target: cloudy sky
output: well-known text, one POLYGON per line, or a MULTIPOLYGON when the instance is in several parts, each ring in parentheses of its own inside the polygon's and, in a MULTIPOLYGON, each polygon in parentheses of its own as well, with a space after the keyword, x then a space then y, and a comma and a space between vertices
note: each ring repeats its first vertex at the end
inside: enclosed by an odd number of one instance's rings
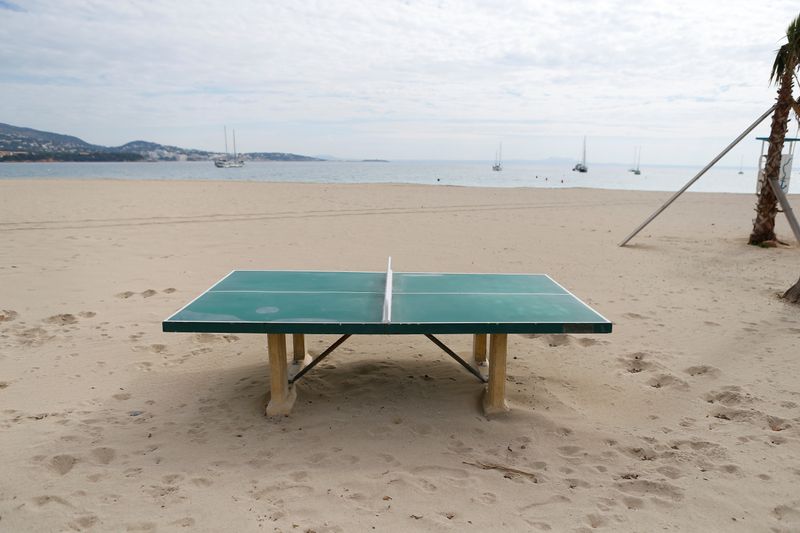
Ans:
MULTIPOLYGON (((772 61, 788 24, 800 11, 797 0, 726 0, 578 1, 556 0, 342 0, 328 1, 0 0, 0 122, 75 135, 96 144, 117 145, 136 139, 211 150, 223 150, 222 125, 236 129, 239 151, 274 151, 356 158, 490 160, 501 140, 506 160, 578 156, 583 136, 587 135, 591 162, 631 162, 634 147, 641 144, 643 163, 704 164, 773 103, 775 90, 768 82, 772 61)), ((730 157, 755 159, 760 145, 749 139, 730 157)))

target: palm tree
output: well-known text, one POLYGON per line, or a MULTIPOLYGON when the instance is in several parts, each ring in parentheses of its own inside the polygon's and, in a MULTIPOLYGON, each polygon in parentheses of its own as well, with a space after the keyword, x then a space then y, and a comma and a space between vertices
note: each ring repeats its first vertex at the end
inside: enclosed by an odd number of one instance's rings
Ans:
POLYGON ((768 180, 779 176, 781 157, 790 112, 794 103, 792 92, 795 72, 800 66, 800 14, 790 24, 786 32, 787 43, 779 48, 773 65, 770 81, 779 85, 776 107, 773 115, 763 182, 760 189, 756 209, 756 217, 748 244, 757 245, 777 239, 774 230, 777 207, 777 200, 768 180))

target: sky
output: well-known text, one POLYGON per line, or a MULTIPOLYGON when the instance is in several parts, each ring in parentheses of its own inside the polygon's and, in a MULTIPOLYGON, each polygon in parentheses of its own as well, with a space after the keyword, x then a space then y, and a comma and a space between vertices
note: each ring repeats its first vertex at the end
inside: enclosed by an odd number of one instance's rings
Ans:
MULTIPOLYGON (((190 148, 223 151, 223 125, 236 130, 238 150, 388 159, 491 160, 501 142, 505 161, 579 157, 584 135, 590 163, 632 162, 636 146, 641 146, 643 164, 705 164, 773 104, 777 89, 768 83, 772 62, 790 21, 800 13, 796 1, 650 0, 646 1, 490 0, 183 1, 157 0, 0 0, 0 122, 78 136, 91 143, 113 146, 139 139, 190 148)), ((769 132, 769 119, 726 158, 729 164, 755 165, 761 145, 752 137, 769 132)))

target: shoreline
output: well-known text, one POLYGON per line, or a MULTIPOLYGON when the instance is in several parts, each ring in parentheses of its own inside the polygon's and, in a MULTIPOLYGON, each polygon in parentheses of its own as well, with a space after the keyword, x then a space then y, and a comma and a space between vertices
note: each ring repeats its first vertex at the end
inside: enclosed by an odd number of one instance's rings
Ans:
MULTIPOLYGON (((80 183, 103 182, 162 183, 177 183, 244 184, 255 184, 288 186, 295 185, 301 186, 360 187, 385 186, 389 187, 400 186, 461 189, 472 190, 476 189, 499 190, 544 191, 602 191, 630 193, 674 194, 679 190, 653 190, 574 186, 539 187, 533 186, 505 186, 471 185, 444 183, 419 183, 383 181, 377 182, 327 182, 305 181, 274 181, 250 179, 227 180, 223 179, 163 178, 149 178, 105 177, 89 178, 39 176, 22 178, 14 177, 8 178, 0 177, 0 183, 7 182, 39 182, 43 181, 54 182, 76 182, 80 183)), ((723 195, 752 196, 755 203, 756 193, 719 191, 699 191, 687 190, 682 195, 723 195)), ((788 193, 787 198, 800 197, 800 193, 788 193)))
MULTIPOLYGON (((399 183, 455 186, 550 189, 567 188, 588 188, 601 190, 647 190, 664 192, 680 190, 701 168, 691 166, 656 166, 645 168, 639 177, 631 174, 627 165, 597 165, 587 174, 571 172, 567 167, 532 164, 509 165, 501 172, 491 172, 489 166, 476 162, 443 163, 411 162, 395 162, 370 165, 362 163, 338 162, 317 162, 301 165, 288 163, 264 164, 255 163, 234 169, 218 169, 204 162, 190 164, 79 164, 73 165, 51 164, 21 167, 0 167, 0 180, 13 179, 129 179, 145 181, 155 179, 205 181, 267 181, 277 183, 399 183)), ((729 168, 713 167, 692 187, 691 191, 708 192, 755 193, 755 172, 740 175, 729 168)))

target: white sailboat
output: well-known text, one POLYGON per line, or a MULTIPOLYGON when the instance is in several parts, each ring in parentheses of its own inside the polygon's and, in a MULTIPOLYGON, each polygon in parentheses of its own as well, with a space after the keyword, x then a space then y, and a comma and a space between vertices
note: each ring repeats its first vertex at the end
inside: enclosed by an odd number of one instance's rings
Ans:
POLYGON ((502 171, 502 143, 500 143, 498 150, 496 154, 494 163, 492 166, 492 170, 495 171, 502 171))
POLYGON ((228 152, 227 135, 226 125, 224 126, 225 144, 225 155, 214 160, 214 163, 217 168, 236 168, 244 166, 244 160, 237 154, 236 150, 235 129, 232 133, 233 137, 233 156, 232 158, 228 152))
POLYGON ((640 166, 641 147, 638 147, 634 152, 634 165, 629 171, 636 175, 641 175, 640 166))
POLYGON ((588 168, 586 164, 586 136, 584 136, 583 143, 583 148, 582 161, 576 164, 572 170, 584 173, 588 172, 588 168))

